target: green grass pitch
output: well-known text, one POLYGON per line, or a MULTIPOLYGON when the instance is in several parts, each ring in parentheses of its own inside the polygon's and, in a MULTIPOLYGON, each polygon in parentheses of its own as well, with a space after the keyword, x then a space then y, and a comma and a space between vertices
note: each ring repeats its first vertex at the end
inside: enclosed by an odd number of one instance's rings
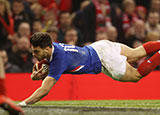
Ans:
MULTIPOLYGON (((41 101, 33 105, 27 106, 22 108, 24 109, 25 115, 160 115, 160 100, 102 100, 98 101, 90 100, 88 101, 41 101)), ((0 111, 0 115, 6 115, 8 114, 1 110, 0 111)))
POLYGON ((99 100, 101 101, 97 100, 98 101, 94 100, 89 100, 91 101, 43 101, 39 102, 36 104, 34 104, 34 106, 47 105, 52 106, 50 105, 55 106, 68 106, 85 107, 102 107, 119 108, 141 108, 156 109, 160 109, 160 100, 99 100))

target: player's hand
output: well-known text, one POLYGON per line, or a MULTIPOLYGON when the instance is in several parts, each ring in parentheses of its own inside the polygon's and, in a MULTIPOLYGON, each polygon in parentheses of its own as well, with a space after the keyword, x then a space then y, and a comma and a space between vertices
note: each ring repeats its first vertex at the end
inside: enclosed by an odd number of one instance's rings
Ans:
POLYGON ((32 81, 33 80, 43 80, 48 74, 48 72, 42 72, 43 68, 41 68, 41 69, 37 71, 35 66, 34 64, 31 76, 32 81))
POLYGON ((27 106, 26 102, 24 101, 21 102, 16 105, 21 106, 27 106))

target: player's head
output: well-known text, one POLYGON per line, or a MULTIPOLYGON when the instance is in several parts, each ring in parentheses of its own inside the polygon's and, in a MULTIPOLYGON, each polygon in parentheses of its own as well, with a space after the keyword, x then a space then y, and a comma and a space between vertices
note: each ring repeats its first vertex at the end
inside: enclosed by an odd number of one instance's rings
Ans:
POLYGON ((45 58, 49 58, 51 54, 50 55, 52 46, 51 36, 47 33, 43 32, 38 32, 34 34, 33 34, 30 39, 30 40, 32 51, 33 56, 35 56, 39 61, 45 58))

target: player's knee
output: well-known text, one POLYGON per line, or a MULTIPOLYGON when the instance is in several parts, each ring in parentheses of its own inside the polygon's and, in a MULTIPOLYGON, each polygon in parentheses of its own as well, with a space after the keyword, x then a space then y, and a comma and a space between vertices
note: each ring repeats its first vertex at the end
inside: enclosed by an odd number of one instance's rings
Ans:
POLYGON ((137 83, 140 79, 141 80, 142 77, 136 74, 132 76, 132 82, 133 82, 137 83))
POLYGON ((129 76, 125 76, 120 79, 119 80, 119 81, 124 82, 132 82, 137 83, 141 78, 139 76, 133 75, 127 75, 129 76))
POLYGON ((132 79, 134 80, 130 81, 136 83, 141 79, 139 77, 136 77, 132 79))

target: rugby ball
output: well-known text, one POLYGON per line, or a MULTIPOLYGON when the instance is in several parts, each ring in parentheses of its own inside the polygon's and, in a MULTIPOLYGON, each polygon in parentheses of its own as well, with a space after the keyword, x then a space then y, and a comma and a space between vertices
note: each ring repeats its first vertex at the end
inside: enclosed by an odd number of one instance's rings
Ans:
POLYGON ((43 69, 42 72, 45 73, 49 71, 49 62, 45 59, 44 59, 41 61, 36 62, 35 66, 36 70, 37 71, 41 69, 42 68, 43 69))

